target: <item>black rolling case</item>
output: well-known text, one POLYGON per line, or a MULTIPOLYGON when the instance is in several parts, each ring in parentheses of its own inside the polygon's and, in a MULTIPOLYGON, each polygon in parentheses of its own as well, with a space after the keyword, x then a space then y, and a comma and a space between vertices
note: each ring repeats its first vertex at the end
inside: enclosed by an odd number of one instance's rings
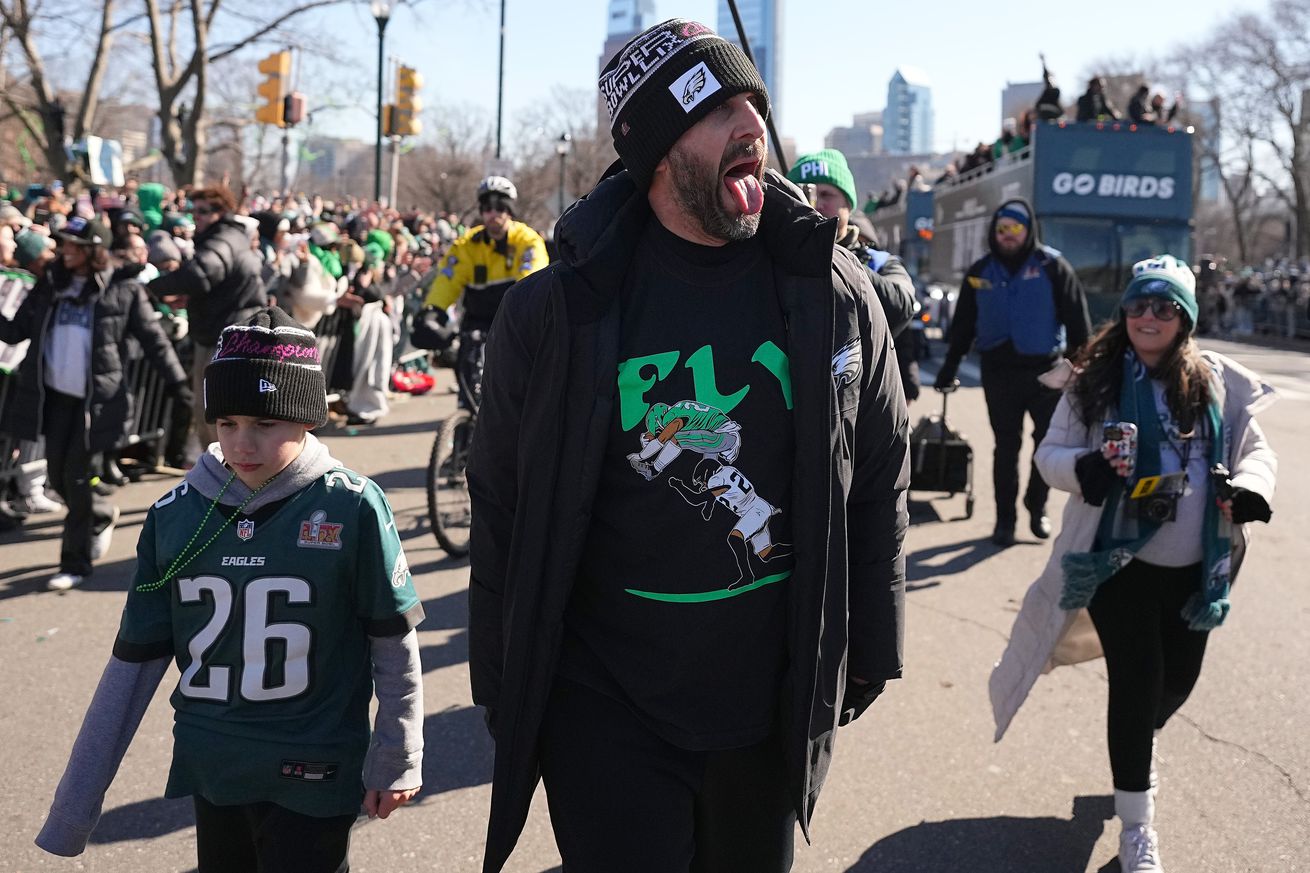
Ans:
POLYGON ((945 493, 952 496, 961 493, 966 495, 965 518, 972 517, 974 506, 973 479, 973 451, 965 435, 954 430, 948 424, 946 413, 948 396, 958 385, 942 392, 942 411, 940 415, 923 416, 910 434, 911 464, 910 491, 945 493))

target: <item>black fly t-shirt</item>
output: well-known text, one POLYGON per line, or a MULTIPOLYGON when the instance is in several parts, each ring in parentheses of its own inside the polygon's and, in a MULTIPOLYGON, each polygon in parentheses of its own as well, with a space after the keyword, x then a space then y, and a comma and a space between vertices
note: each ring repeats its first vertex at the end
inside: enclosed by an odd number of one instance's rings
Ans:
POLYGON ((567 617, 562 674, 624 701, 655 732, 678 747, 697 750, 735 748, 764 740, 774 725, 787 656, 787 600, 793 565, 790 496, 794 451, 791 388, 784 319, 774 287, 771 264, 758 239, 707 248, 682 240, 653 219, 638 246, 623 290, 617 400, 587 542, 567 617))

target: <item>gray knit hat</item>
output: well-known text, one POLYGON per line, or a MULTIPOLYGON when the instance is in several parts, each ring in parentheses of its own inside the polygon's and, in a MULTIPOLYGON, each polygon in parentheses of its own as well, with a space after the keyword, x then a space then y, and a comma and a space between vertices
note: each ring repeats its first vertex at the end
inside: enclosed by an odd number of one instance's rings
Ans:
POLYGON ((649 186, 656 166, 680 137, 716 107, 739 93, 752 92, 761 99, 761 115, 767 118, 769 110, 768 92, 757 69, 737 46, 719 36, 703 24, 683 19, 672 19, 649 28, 629 41, 606 65, 599 78, 599 89, 608 109, 615 149, 641 189, 649 186))

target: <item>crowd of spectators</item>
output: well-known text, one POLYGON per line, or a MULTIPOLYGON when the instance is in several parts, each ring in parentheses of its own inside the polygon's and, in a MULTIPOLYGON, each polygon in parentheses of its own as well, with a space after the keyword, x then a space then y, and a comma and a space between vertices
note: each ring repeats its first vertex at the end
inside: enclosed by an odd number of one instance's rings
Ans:
POLYGON ((1258 266, 1231 267, 1203 255, 1198 264, 1197 294, 1200 311, 1198 321, 1199 333, 1212 336, 1245 338, 1255 336, 1310 340, 1310 261, 1297 262, 1289 259, 1269 260, 1258 266))
MULTIPOLYGON (((165 378, 175 407, 193 406, 167 434, 161 455, 164 465, 185 469, 215 435, 204 419, 200 376, 222 329, 266 305, 279 305, 320 336, 335 421, 350 426, 371 426, 388 413, 388 394, 423 393, 434 385, 423 364, 404 366, 421 356, 408 354, 409 317, 419 308, 441 254, 466 229, 458 216, 395 208, 351 197, 335 201, 305 194, 235 194, 224 186, 170 189, 158 184, 130 182, 121 189, 95 189, 73 195, 58 183, 13 187, 0 183, 0 318, 12 319, 49 270, 64 271, 71 228, 102 241, 105 283, 143 288, 152 320, 170 342, 177 361, 190 372, 190 381, 165 378)), ((3 477, 0 526, 9 526, 28 514, 58 509, 47 490, 41 442, 23 440, 16 476, 3 477)), ((103 494, 127 480, 120 467, 131 423, 113 421, 114 439, 91 459, 94 487, 103 494)), ((0 384, 14 389, 29 343, 0 344, 0 384)), ((125 339, 130 355, 144 351, 125 339)))
MULTIPOLYGON (((1105 80, 1099 75, 1091 77, 1085 91, 1071 108, 1073 112, 1072 119, 1061 102, 1061 92, 1043 57, 1043 89, 1032 107, 1024 110, 1016 117, 1008 117, 1003 120, 1000 135, 992 142, 979 142, 957 161, 949 163, 933 184, 949 184, 973 171, 988 167, 1008 155, 1021 151, 1031 143, 1036 123, 1091 123, 1124 120, 1124 115, 1110 101, 1105 92, 1105 80)), ((1141 126, 1169 127, 1182 108, 1182 95, 1175 95, 1172 105, 1165 109, 1165 96, 1142 83, 1128 105, 1127 122, 1141 126)), ((897 204, 904 193, 921 175, 917 167, 912 167, 907 182, 898 181, 885 192, 870 195, 864 211, 868 213, 897 204)))

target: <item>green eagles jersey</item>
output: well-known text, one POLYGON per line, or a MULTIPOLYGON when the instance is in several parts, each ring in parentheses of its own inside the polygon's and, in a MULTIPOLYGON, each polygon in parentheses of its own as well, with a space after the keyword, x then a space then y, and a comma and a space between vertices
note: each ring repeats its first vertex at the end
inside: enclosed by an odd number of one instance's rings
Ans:
POLYGON ((362 766, 370 734, 368 716, 372 687, 368 636, 403 635, 424 617, 383 490, 369 479, 338 467, 287 499, 228 521, 232 507, 216 507, 205 521, 211 502, 185 483, 156 502, 147 516, 139 543, 136 576, 122 616, 115 656, 135 661, 174 656, 182 676, 170 700, 175 710, 174 759, 166 794, 170 797, 197 794, 220 806, 269 800, 306 815, 329 816, 356 813, 362 797, 362 766), (205 543, 226 520, 222 534, 161 589, 137 590, 160 579, 194 535, 193 549, 205 543))
POLYGON ((732 420, 717 408, 693 401, 683 400, 671 405, 656 402, 647 413, 647 430, 653 436, 657 436, 664 427, 681 418, 684 422, 679 432, 704 431, 714 431, 732 420))

